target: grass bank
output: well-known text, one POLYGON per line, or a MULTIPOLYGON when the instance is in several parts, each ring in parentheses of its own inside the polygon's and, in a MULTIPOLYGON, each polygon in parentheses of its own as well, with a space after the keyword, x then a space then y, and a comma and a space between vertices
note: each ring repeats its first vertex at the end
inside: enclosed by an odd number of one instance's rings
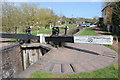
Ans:
MULTIPOLYGON (((51 34, 52 33, 52 29, 48 28, 49 29, 45 29, 44 27, 42 28, 41 28, 38 30, 32 31, 32 35, 43 34, 51 34)), ((76 24, 67 24, 61 27, 69 26, 67 27, 71 28, 76 27, 76 24)), ((17 39, 9 39, 11 40, 7 40, 10 41, 17 41, 17 39)), ((19 32, 17 33, 24 34, 25 34, 25 32, 19 32)), ((61 29, 60 27, 60 31, 63 31, 65 29, 61 29)))
POLYGON ((83 36, 93 36, 100 35, 98 33, 94 32, 94 28, 86 28, 86 29, 78 35, 83 36))
MULTIPOLYGON (((32 33, 33 35, 42 34, 51 34, 52 33, 52 29, 48 28, 49 29, 41 28, 39 29, 41 30, 33 31, 32 33)), ((67 27, 71 28, 76 27, 76 25, 74 24, 67 24, 61 27, 69 26, 67 27)), ((61 29, 60 27, 60 31, 63 31, 65 29, 61 29)))

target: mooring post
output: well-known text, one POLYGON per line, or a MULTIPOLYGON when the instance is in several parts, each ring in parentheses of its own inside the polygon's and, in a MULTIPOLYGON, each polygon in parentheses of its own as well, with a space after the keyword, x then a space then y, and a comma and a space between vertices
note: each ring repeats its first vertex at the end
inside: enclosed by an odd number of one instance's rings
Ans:
POLYGON ((63 29, 65 29, 65 34, 63 35, 67 35, 67 28, 68 30, 67 26, 63 29))
MULTIPOLYGON (((26 26, 26 30, 25 30, 28 35, 31 35, 31 30, 30 26, 26 26)), ((32 40, 28 39, 27 43, 30 43, 31 41, 32 40)))

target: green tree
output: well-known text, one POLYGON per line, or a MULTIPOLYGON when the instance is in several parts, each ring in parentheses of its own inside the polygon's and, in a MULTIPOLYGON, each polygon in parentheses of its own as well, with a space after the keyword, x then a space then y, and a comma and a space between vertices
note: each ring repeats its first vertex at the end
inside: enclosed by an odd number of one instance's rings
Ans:
POLYGON ((53 10, 48 8, 40 8, 38 12, 38 21, 41 26, 45 27, 46 25, 50 25, 51 24, 56 25, 57 19, 58 21, 58 16, 54 14, 53 10))
POLYGON ((29 4, 23 3, 21 6, 23 15, 25 22, 24 24, 27 26, 35 26, 37 22, 36 18, 37 20, 37 13, 38 9, 36 4, 29 4))
POLYGON ((14 32, 14 27, 12 27, 18 24, 15 22, 17 22, 17 18, 16 13, 17 9, 14 5, 13 3, 2 3, 2 31, 9 32, 14 32))
POLYGON ((2 3, 2 13, 3 15, 1 16, 2 20, 2 30, 5 32, 14 32, 17 26, 18 27, 19 25, 19 31, 24 31, 25 27, 21 27, 24 26, 31 26, 34 28, 32 29, 38 30, 38 27, 44 26, 42 27, 48 26, 48 28, 51 24, 56 25, 57 19, 58 21, 58 16, 56 15, 55 14, 52 9, 48 8, 39 8, 37 4, 32 4, 22 3, 21 6, 15 6, 14 3, 10 3, 6 2, 4 3, 2 3))
POLYGON ((120 0, 119 2, 115 2, 111 3, 111 5, 113 8, 113 9, 112 22, 114 26, 113 30, 114 28, 114 30, 112 31, 120 35, 120 0))
POLYGON ((119 2, 115 2, 111 3, 111 4, 113 8, 113 12, 112 10, 113 14, 113 19, 112 17, 113 21, 113 24, 118 25, 120 25, 120 0, 119 2))

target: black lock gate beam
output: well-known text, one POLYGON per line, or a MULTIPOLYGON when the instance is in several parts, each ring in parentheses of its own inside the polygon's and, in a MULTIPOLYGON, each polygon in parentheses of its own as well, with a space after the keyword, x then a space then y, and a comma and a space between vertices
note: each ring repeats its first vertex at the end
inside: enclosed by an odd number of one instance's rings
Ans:
POLYGON ((45 37, 45 41, 48 42, 50 41, 55 42, 65 42, 74 43, 74 37, 72 36, 52 36, 48 37, 45 37))
POLYGON ((0 33, 2 39, 3 38, 12 38, 19 39, 25 41, 31 40, 31 39, 35 40, 39 40, 41 38, 39 36, 35 36, 30 34, 22 34, 10 33, 0 33))

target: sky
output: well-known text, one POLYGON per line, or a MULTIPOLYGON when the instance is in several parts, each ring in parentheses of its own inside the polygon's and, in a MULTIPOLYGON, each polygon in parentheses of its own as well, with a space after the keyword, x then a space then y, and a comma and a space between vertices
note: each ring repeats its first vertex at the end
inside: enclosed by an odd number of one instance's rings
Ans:
MULTIPOLYGON (((53 10, 56 15, 61 16, 65 16, 69 18, 82 18, 80 17, 85 18, 90 18, 97 17, 101 17, 102 13, 101 13, 103 2, 28 2, 26 3, 33 4, 38 4, 36 5, 40 8, 49 8, 53 10)), ((20 5, 21 2, 16 2, 16 5, 20 5)))
POLYGON ((120 0, 1 0, 3 3, 3 1, 8 2, 116 2, 117 1, 118 2, 120 0))
POLYGON ((76 17, 74 18, 79 17, 90 18, 97 17, 95 16, 101 17, 102 4, 104 3, 101 2, 40 2, 38 3, 40 8, 51 8, 55 13, 56 14, 60 16, 61 15, 63 15, 70 18, 72 17, 76 17))
POLYGON ((31 4, 32 3, 36 3, 38 4, 40 8, 51 8, 58 16, 63 15, 70 18, 73 17, 77 18, 77 17, 92 18, 98 16, 96 17, 101 17, 102 12, 101 14, 101 12, 103 4, 103 2, 111 2, 120 1, 118 0, 0 0, 4 2, 4 1, 11 2, 18 2, 16 3, 21 2, 26 2, 31 4))

